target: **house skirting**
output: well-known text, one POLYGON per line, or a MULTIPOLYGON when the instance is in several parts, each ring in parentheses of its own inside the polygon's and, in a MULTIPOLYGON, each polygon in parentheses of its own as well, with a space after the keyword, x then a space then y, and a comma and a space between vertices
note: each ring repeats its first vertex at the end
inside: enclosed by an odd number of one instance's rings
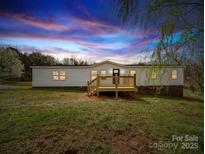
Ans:
POLYGON ((183 96, 183 86, 179 85, 175 86, 138 86, 138 93, 143 94, 155 94, 165 96, 183 96))

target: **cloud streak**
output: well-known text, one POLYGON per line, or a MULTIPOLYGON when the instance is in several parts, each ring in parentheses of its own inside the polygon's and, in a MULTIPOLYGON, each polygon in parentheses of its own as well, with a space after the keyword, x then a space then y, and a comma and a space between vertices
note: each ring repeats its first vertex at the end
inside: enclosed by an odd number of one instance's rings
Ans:
POLYGON ((5 16, 5 17, 19 21, 23 23, 24 24, 25 24, 41 28, 47 30, 65 30, 69 29, 69 26, 68 25, 60 24, 52 22, 48 22, 39 20, 33 17, 28 17, 24 15, 20 14, 0 14, 1 16, 5 16))

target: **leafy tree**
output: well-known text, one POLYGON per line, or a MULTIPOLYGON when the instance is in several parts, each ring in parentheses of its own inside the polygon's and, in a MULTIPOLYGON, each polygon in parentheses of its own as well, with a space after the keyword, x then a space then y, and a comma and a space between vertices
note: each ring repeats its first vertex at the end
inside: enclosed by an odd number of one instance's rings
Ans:
POLYGON ((22 64, 19 56, 16 52, 16 51, 11 48, 4 47, 0 47, 0 78, 5 79, 17 78, 21 77, 21 76, 23 72, 23 66, 24 68, 23 64, 22 64))
POLYGON ((34 65, 39 66, 44 66, 48 65, 48 66, 52 65, 56 65, 56 61, 54 57, 48 55, 44 55, 41 53, 37 51, 38 52, 34 52, 28 55, 28 57, 30 61, 31 65, 36 66, 34 65))
POLYGON ((57 62, 54 57, 48 55, 44 55, 39 52, 35 51, 30 54, 25 53, 21 54, 21 60, 25 67, 24 69, 24 73, 22 79, 25 80, 31 80, 32 76, 32 71, 30 67, 33 66, 45 66, 56 65, 57 62))
POLYGON ((18 48, 9 46, 1 46, 0 49, 1 53, 0 54, 0 68, 1 72, 0 73, 0 77, 3 78, 3 76, 8 78, 15 77, 20 77, 21 75, 21 80, 23 80, 30 81, 32 78, 32 73, 31 66, 44 66, 63 65, 88 65, 88 62, 85 60, 74 58, 76 57, 65 58, 61 61, 58 60, 53 57, 48 55, 44 55, 40 52, 37 50, 29 54, 27 53, 22 53, 18 48), (15 57, 17 59, 12 59, 15 57), (8 74, 9 72, 10 70, 10 75, 8 74), (12 64, 16 64, 17 65, 12 65, 12 64), (20 63, 20 64, 18 63, 19 61, 20 63), (4 73, 2 72, 3 70, 4 72, 4 73), (13 76, 12 74, 13 71, 13 76))

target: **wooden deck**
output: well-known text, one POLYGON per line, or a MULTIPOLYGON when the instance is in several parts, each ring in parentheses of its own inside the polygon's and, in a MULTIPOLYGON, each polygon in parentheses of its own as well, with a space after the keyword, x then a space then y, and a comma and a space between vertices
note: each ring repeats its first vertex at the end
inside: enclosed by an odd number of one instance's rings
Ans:
POLYGON ((136 75, 132 76, 97 76, 94 80, 88 81, 87 85, 87 89, 88 93, 89 96, 97 94, 98 97, 100 94, 100 92, 115 92, 115 95, 117 99, 118 97, 118 92, 134 92, 135 96, 136 96, 137 87, 136 86, 136 75))

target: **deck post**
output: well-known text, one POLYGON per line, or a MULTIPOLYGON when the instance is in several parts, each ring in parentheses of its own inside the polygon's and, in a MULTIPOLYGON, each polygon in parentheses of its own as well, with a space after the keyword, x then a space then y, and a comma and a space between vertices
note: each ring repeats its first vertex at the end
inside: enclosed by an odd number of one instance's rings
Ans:
POLYGON ((119 87, 118 86, 118 77, 116 73, 115 75, 115 88, 119 87))
POLYGON ((136 89, 136 74, 134 74, 134 86, 136 89))
POLYGON ((136 87, 137 89, 136 82, 136 72, 134 75, 134 88, 135 88, 134 93, 134 97, 136 100, 136 87))
POLYGON ((115 98, 118 99, 118 91, 115 91, 115 98))
POLYGON ((99 91, 97 91, 97 96, 99 96, 99 91))
POLYGON ((115 87, 116 89, 115 94, 115 98, 118 99, 118 91, 117 91, 119 80, 118 82, 119 78, 116 73, 115 75, 115 87))
POLYGON ((134 97, 136 100, 136 90, 134 90, 134 97))
POLYGON ((97 75, 97 89, 99 87, 100 83, 100 79, 98 73, 97 75))

